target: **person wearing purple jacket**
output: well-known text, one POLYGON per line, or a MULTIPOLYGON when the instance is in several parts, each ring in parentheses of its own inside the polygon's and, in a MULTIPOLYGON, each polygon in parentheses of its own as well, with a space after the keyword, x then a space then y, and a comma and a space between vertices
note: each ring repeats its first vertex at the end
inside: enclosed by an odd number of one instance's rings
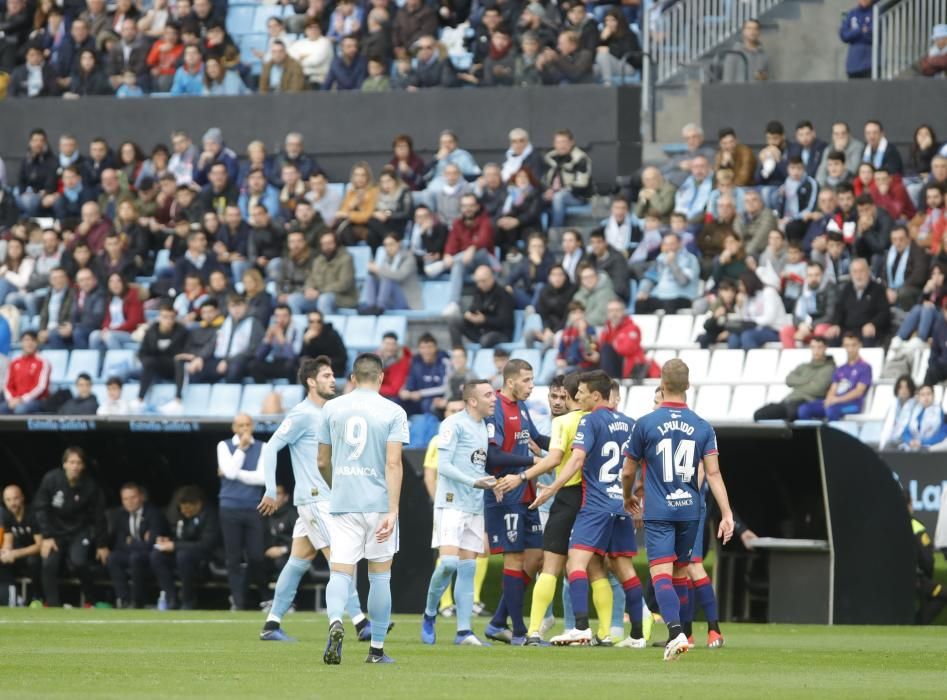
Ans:
POLYGON ((847 353, 847 362, 834 371, 832 382, 824 399, 806 402, 798 406, 797 419, 801 420, 826 418, 831 421, 841 420, 845 415, 861 412, 866 394, 872 382, 872 367, 860 357, 861 341, 855 333, 846 333, 843 338, 843 346, 847 353))

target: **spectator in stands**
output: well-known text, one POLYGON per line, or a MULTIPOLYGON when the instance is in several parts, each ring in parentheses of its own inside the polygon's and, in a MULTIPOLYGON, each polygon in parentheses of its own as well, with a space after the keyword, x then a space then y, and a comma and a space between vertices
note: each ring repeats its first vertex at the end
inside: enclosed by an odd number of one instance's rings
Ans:
POLYGON ((700 278, 700 263, 694 255, 682 247, 679 236, 673 232, 669 232, 662 239, 661 252, 642 280, 637 297, 636 310, 641 313, 652 313, 660 309, 668 313, 675 313, 679 310, 689 308, 698 295, 698 286, 700 278))
POLYGON ((176 71, 170 90, 171 94, 177 96, 201 96, 204 91, 204 68, 200 48, 193 45, 185 46, 183 54, 183 61, 176 71))
POLYGON ((734 183, 737 187, 746 187, 753 184, 753 177, 756 165, 756 158, 751 148, 739 142, 733 129, 729 127, 725 127, 718 132, 719 149, 714 157, 714 170, 729 169, 733 171, 734 183))
POLYGON ((913 345, 909 345, 909 349, 914 349, 914 345, 921 349, 926 348, 936 319, 939 314, 938 301, 944 297, 947 290, 944 283, 947 276, 947 266, 943 263, 936 263, 931 267, 929 276, 919 294, 915 299, 915 303, 904 318, 895 337, 891 340, 891 349, 896 350, 916 332, 916 338, 913 345))
POLYGON ((106 382, 106 400, 97 408, 96 415, 103 416, 123 416, 131 414, 131 409, 128 401, 122 398, 123 380, 117 376, 110 376, 106 382))
POLYGON ((205 286, 209 280, 210 273, 221 268, 215 257, 207 252, 207 237, 203 231, 199 230, 190 233, 187 238, 187 251, 175 262, 173 288, 177 290, 184 290, 184 279, 189 275, 197 275, 205 286))
POLYGON ((813 335, 822 337, 827 330, 835 313, 838 291, 837 284, 825 282, 823 266, 817 261, 810 261, 806 268, 806 282, 793 309, 793 325, 784 325, 780 331, 780 338, 784 348, 796 347, 797 342, 806 343, 813 335))
MULTIPOLYGON (((724 251, 724 239, 730 234, 734 233, 738 223, 736 203, 731 195, 726 194, 717 199, 717 217, 712 217, 709 213, 704 217, 705 221, 699 230, 696 243, 701 255, 702 276, 709 274, 712 269, 712 261, 724 251)), ((679 214, 686 214, 682 212, 675 212, 679 214)))
POLYGON ((467 273, 482 265, 495 268, 498 264, 494 256, 494 230, 487 213, 483 212, 474 194, 466 194, 461 198, 460 215, 451 226, 441 260, 427 265, 426 274, 434 277, 444 271, 449 271, 451 284, 450 293, 450 301, 443 311, 444 316, 458 315, 464 279, 467 273))
POLYGON ((705 156, 699 155, 690 160, 691 175, 682 183, 675 196, 675 202, 674 211, 684 214, 689 222, 693 224, 699 223, 703 218, 713 185, 709 163, 705 156))
POLYGON ((524 166, 513 177, 507 187, 507 197, 502 206, 496 221, 497 237, 497 246, 501 249, 501 253, 507 257, 519 255, 519 246, 531 233, 542 229, 541 217, 543 208, 542 190, 539 182, 534 174, 529 168, 524 166))
POLYGON ((420 89, 441 87, 443 88, 456 87, 458 83, 457 75, 448 57, 441 57, 438 52, 438 43, 433 35, 422 35, 413 46, 417 55, 408 82, 406 90, 411 91, 420 89))
POLYGON ((770 231, 777 227, 777 221, 771 209, 765 206, 761 194, 756 189, 749 189, 745 192, 744 201, 745 211, 735 227, 743 237, 748 255, 755 257, 762 253, 768 242, 768 235, 770 231))
POLYGON ((541 85, 543 84, 542 74, 539 61, 540 53, 542 46, 540 39, 536 33, 529 31, 522 34, 519 41, 520 51, 514 62, 514 68, 513 85, 523 87, 541 85))
POLYGON ((93 272, 86 268, 78 271, 76 278, 77 292, 69 321, 48 332, 46 346, 52 348, 67 348, 80 349, 88 347, 91 333, 101 328, 105 317, 106 305, 105 292, 99 288, 98 282, 93 272))
POLYGON ((600 225, 604 231, 607 243, 617 250, 621 252, 623 256, 628 256, 629 252, 637 248, 642 241, 641 232, 634 227, 630 214, 628 201, 618 194, 611 201, 609 217, 602 220, 600 225))
POLYGON ((464 385, 469 381, 479 378, 468 365, 468 355, 464 346, 460 345, 452 348, 450 357, 451 365, 448 381, 448 388, 447 395, 434 401, 435 408, 445 411, 445 418, 449 414, 448 403, 459 400, 462 395, 464 385))
POLYGON ((217 513, 206 504, 201 490, 195 486, 186 486, 178 489, 172 502, 176 503, 177 517, 170 527, 170 536, 158 536, 151 555, 151 564, 161 589, 164 593, 168 609, 177 609, 179 604, 177 588, 174 583, 174 572, 176 568, 181 584, 180 608, 191 611, 196 605, 196 583, 203 574, 219 540, 219 526, 217 513))
POLYGON ((183 291, 179 292, 173 303, 175 310, 182 322, 189 326, 197 319, 201 303, 209 298, 207 290, 199 275, 192 273, 185 276, 183 291))
POLYGON ((634 214, 637 218, 643 220, 649 211, 656 212, 660 217, 662 222, 666 222, 674 207, 676 190, 673 184, 665 179, 657 167, 646 167, 641 174, 642 186, 637 195, 634 214))
POLYGON ((15 98, 20 97, 32 98, 37 97, 54 97, 59 95, 60 89, 57 79, 55 67, 45 60, 42 47, 32 43, 27 45, 25 53, 25 62, 14 68, 10 74, 8 86, 8 95, 15 98))
POLYGON ((797 418, 802 420, 823 419, 834 421, 842 420, 844 416, 862 411, 865 396, 872 383, 872 367, 860 357, 861 342, 855 333, 846 332, 842 342, 847 354, 847 363, 836 369, 832 376, 832 383, 823 399, 810 401, 801 404, 797 410, 797 418))
POLYGON ((600 274, 606 275, 610 281, 615 294, 626 303, 630 302, 629 271, 626 256, 607 242, 605 229, 596 228, 589 235, 588 255, 585 259, 594 265, 600 274))
POLYGON ((924 383, 932 385, 944 382, 947 378, 947 295, 940 301, 941 313, 935 321, 931 337, 931 349, 928 367, 925 376, 924 383))
POLYGON ((441 222, 436 220, 429 207, 420 203, 415 209, 414 219, 409 228, 410 250, 415 255, 418 269, 424 272, 426 277, 436 277, 447 269, 442 260, 448 234, 447 228, 441 222))
POLYGON ((305 25, 302 38, 298 39, 290 45, 288 50, 291 57, 299 63, 308 82, 309 89, 318 90, 325 81, 333 58, 333 45, 329 38, 323 35, 322 27, 318 21, 308 19, 305 25))
POLYGON ((598 327, 604 324, 607 317, 607 303, 616 297, 614 288, 608 276, 600 274, 593 262, 584 261, 577 267, 577 274, 579 281, 579 286, 572 300, 582 302, 587 322, 594 327, 598 327))
MULTIPOLYGON (((247 259, 255 263, 258 268, 266 271, 267 277, 276 278, 280 257, 283 251, 285 235, 284 230, 273 221, 270 213, 264 205, 258 203, 251 207, 250 228, 247 244, 247 259)), ((244 269, 247 265, 240 265, 239 269, 244 269)))
POLYGON ((449 226, 461 215, 461 203, 464 197, 473 190, 472 186, 464 180, 458 165, 448 164, 444 169, 444 175, 440 185, 428 191, 439 219, 449 226))
POLYGON ((147 502, 140 486, 133 482, 127 482, 119 489, 122 508, 114 520, 110 551, 106 563, 115 593, 117 608, 144 608, 150 585, 148 578, 151 554, 157 537, 168 535, 168 524, 160 509, 147 502), (132 583, 129 588, 129 574, 132 583))
POLYGON ((728 346, 732 349, 742 348, 746 350, 759 348, 767 342, 778 342, 785 315, 785 309, 779 292, 780 284, 779 277, 771 267, 761 267, 754 271, 747 270, 739 277, 739 292, 746 300, 743 307, 741 323, 739 332, 731 332, 728 337, 728 346))
POLYGON ((818 185, 813 177, 806 174, 806 167, 801 157, 797 155, 788 157, 787 177, 776 193, 777 206, 775 207, 780 217, 779 223, 780 229, 786 231, 788 236, 796 240, 801 240, 805 231, 805 222, 802 218, 815 209, 818 193, 818 185))
POLYGON ((500 166, 494 163, 488 163, 484 165, 482 174, 474 184, 474 191, 484 209, 493 221, 499 218, 501 210, 507 200, 507 188, 502 179, 500 166))
POLYGON ((180 354, 184 352, 188 339, 188 330, 177 321, 177 314, 170 302, 163 302, 159 308, 158 319, 148 327, 142 340, 138 354, 142 367, 140 378, 138 399, 131 407, 134 413, 141 412, 147 392, 158 379, 174 380, 176 385, 176 400, 180 401, 183 384, 183 375, 177 367, 176 360, 180 354))
POLYGON ((817 177, 817 182, 821 188, 834 188, 843 183, 848 183, 852 181, 853 174, 846 169, 846 156, 844 152, 840 151, 827 151, 823 158, 819 171, 821 179, 817 177))
POLYGON ((469 181, 474 179, 481 174, 481 170, 473 156, 467 151, 459 147, 456 134, 449 130, 444 130, 439 137, 439 147, 432 160, 428 165, 425 175, 426 186, 425 193, 429 204, 433 204, 433 197, 435 192, 441 189, 444 179, 444 172, 448 165, 456 165, 464 179, 469 181))
POLYGON ((831 327, 825 332, 826 338, 837 340, 844 335, 852 334, 861 339, 859 343, 869 347, 881 346, 890 324, 890 312, 884 288, 877 282, 871 279, 868 263, 862 257, 852 261, 850 270, 851 281, 842 286, 831 327))
POLYGON ((406 57, 412 46, 423 36, 436 35, 438 22, 435 10, 421 0, 406 0, 403 6, 396 14, 392 26, 392 40, 395 56, 401 58, 406 57))
POLYGON ((935 230, 942 239, 946 223, 945 216, 947 212, 947 198, 944 187, 939 184, 931 184, 924 187, 924 199, 926 206, 926 210, 922 209, 911 222, 911 229, 912 237, 920 245, 926 248, 934 250, 939 247, 940 239, 935 239, 935 230))
POLYGON ((249 314, 247 301, 242 296, 232 295, 228 302, 228 315, 217 333, 214 354, 209 367, 206 363, 201 373, 194 379, 213 382, 222 379, 229 383, 240 383, 244 377, 248 376, 248 366, 264 336, 264 328, 257 318, 249 314))
MULTIPOLYGON (((801 217, 801 222, 805 223, 805 234, 799 242, 804 251, 810 251, 816 238, 825 236, 830 227, 839 228, 839 211, 837 207, 837 197, 835 191, 829 187, 820 189, 817 200, 817 208, 801 217)), ((799 234, 800 227, 790 227, 793 233, 799 234)))
POLYGON ((575 294, 577 288, 570 280, 565 270, 561 265, 556 264, 550 267, 546 283, 539 291, 536 303, 535 313, 526 315, 522 337, 528 348, 538 341, 544 347, 552 346, 555 335, 564 327, 568 306, 575 294))
POLYGON ((208 177, 211 167, 216 163, 223 163, 226 167, 230 181, 235 181, 238 175, 238 163, 236 153, 226 146, 223 137, 222 131, 216 127, 212 127, 205 132, 202 138, 203 150, 194 166, 193 175, 193 181, 202 187, 208 184, 208 177))
POLYGON ((21 162, 17 191, 17 203, 21 211, 27 216, 38 216, 42 209, 42 202, 46 195, 56 191, 57 187, 56 178, 56 158, 49 148, 47 134, 41 129, 33 129, 30 134, 27 154, 25 159, 21 162))
POLYGON ((267 182, 263 169, 258 168, 249 170, 245 178, 244 184, 237 201, 240 212, 245 219, 250 217, 253 208, 258 205, 263 205, 267 212, 278 212, 280 208, 279 191, 276 187, 267 182))
POLYGON ((97 414, 98 402, 96 397, 92 392, 92 380, 89 374, 83 372, 77 375, 75 382, 75 393, 59 406, 55 413, 62 415, 81 415, 86 416, 97 414))
POLYGON ((306 238, 303 232, 298 230, 291 230, 287 236, 287 248, 286 255, 282 258, 277 286, 279 303, 288 304, 293 313, 305 313, 303 307, 305 299, 304 292, 306 280, 311 270, 314 259, 314 255, 308 246, 306 238))
POLYGON ((797 156, 802 160, 806 175, 815 178, 820 164, 829 144, 817 138, 815 129, 811 122, 806 119, 797 123, 795 134, 795 141, 789 144, 786 150, 787 159, 797 156))
POLYGON ((845 156, 845 170, 850 173, 854 173, 862 159, 864 144, 851 136, 850 129, 847 123, 842 121, 835 121, 832 126, 832 133, 831 142, 823 152, 823 156, 815 176, 821 186, 826 178, 828 165, 828 156, 834 152, 842 152, 845 156))
POLYGON ((882 167, 874 169, 873 180, 869 187, 869 192, 876 204, 887 212, 893 220, 910 220, 915 214, 915 207, 907 190, 904 186, 900 178, 893 178, 886 168, 882 167))
POLYGON ((872 65, 872 26, 873 0, 857 0, 857 6, 843 15, 839 34, 840 40, 849 45, 846 61, 846 72, 849 79, 870 78, 872 65))
POLYGON ((607 306, 607 320, 598 332, 597 345, 600 366, 610 377, 640 379, 654 374, 651 364, 646 358, 642 342, 640 329, 626 310, 625 304, 618 300, 611 300, 607 306))
POLYGON ((0 510, 0 527, 4 532, 0 546, 0 605, 14 606, 18 601, 9 599, 9 592, 18 578, 27 577, 31 579, 31 600, 39 600, 39 588, 41 577, 41 560, 40 555, 42 539, 38 522, 33 508, 27 506, 22 489, 17 484, 10 484, 4 488, 2 493, 4 510, 0 510))
POLYGON ((208 175, 208 185, 204 187, 197 199, 198 205, 203 213, 214 211, 220 218, 224 215, 226 207, 238 203, 239 192, 234 181, 230 179, 226 165, 219 162, 210 167, 208 175))
POLYGON ((704 133, 700 126, 690 122, 682 128, 682 137, 686 144, 686 149, 673 157, 661 168, 662 175, 675 187, 680 187, 691 173, 692 160, 698 156, 704 157, 708 163, 713 161, 715 154, 713 147, 704 142, 704 133))
POLYGON ((697 341, 701 348, 706 349, 715 343, 722 342, 728 340, 730 326, 728 318, 731 314, 738 313, 736 283, 726 278, 714 287, 714 293, 709 305, 709 315, 703 324, 704 332, 697 337, 697 341))
POLYGON ((37 353, 38 346, 36 333, 27 330, 20 337, 21 355, 11 361, 7 370, 2 402, 0 402, 0 414, 15 414, 19 415, 39 412, 44 400, 48 396, 51 367, 49 362, 37 353))
POLYGON ((75 292, 64 269, 59 266, 50 270, 49 281, 49 290, 43 302, 40 318, 38 338, 41 345, 45 345, 51 333, 58 334, 66 330, 65 327, 72 315, 72 310, 75 303, 75 292))
POLYGON ((497 283, 492 268, 487 265, 479 265, 473 275, 476 290, 468 310, 462 316, 458 313, 448 318, 452 344, 459 345, 464 337, 486 348, 491 348, 500 343, 513 341, 515 304, 511 295, 497 283))
POLYGON ((917 402, 915 398, 916 386, 911 376, 906 374, 898 377, 893 388, 895 400, 890 406, 884 420, 878 444, 878 450, 883 451, 887 448, 896 446, 908 424, 917 402))
POLYGON ((769 59, 760 41, 761 25, 757 19, 747 19, 743 24, 741 32, 741 39, 733 44, 730 48, 730 53, 724 55, 722 80, 726 82, 766 81, 769 77, 769 59))
POLYGON ((594 56, 593 52, 581 46, 579 34, 568 29, 559 34, 555 49, 545 47, 537 60, 537 66, 541 72, 543 83, 548 85, 579 84, 594 82, 594 56))
POLYGON ((597 348, 595 331, 586 318, 584 305, 578 301, 571 301, 567 308, 567 320, 559 339, 558 350, 556 358, 556 365, 560 373, 566 374, 576 371, 587 371, 598 367, 599 353, 597 348))
POLYGON ((380 392, 382 396, 397 402, 410 370, 412 361, 412 353, 407 347, 400 344, 397 335, 393 332, 387 332, 383 336, 381 345, 377 352, 382 361, 384 369, 384 376, 380 392))
POLYGON ((72 20, 69 37, 64 39, 59 49, 58 56, 58 82, 60 88, 65 89, 69 87, 71 78, 78 68, 81 52, 85 50, 96 51, 95 38, 90 35, 90 28, 87 20, 79 17, 72 20))
POLYGON ((517 309, 524 309, 536 306, 539 293, 548 277, 550 271, 555 262, 555 257, 547 248, 544 236, 539 233, 534 233, 529 236, 526 253, 512 268, 506 282, 506 289, 513 295, 517 309))
MULTIPOLYGON (((185 376, 201 378, 205 366, 210 366, 216 346, 217 333, 226 318, 221 312, 218 299, 206 296, 199 304, 196 319, 189 327, 184 348, 174 356, 175 366, 174 382, 183 381, 185 376)), ((170 413, 180 412, 181 407, 176 400, 165 407, 164 411, 170 413)))
POLYGON ((544 198, 551 206, 550 226, 559 227, 564 226, 568 207, 584 205, 592 192, 592 182, 591 178, 592 164, 587 154, 576 146, 575 139, 571 131, 567 129, 560 129, 554 134, 553 149, 544 156, 546 171, 543 182, 545 187, 544 198))
POLYGON ((60 575, 63 564, 79 579, 83 596, 89 605, 96 600, 92 567, 95 560, 105 565, 109 554, 104 496, 93 478, 86 473, 86 455, 80 447, 67 447, 62 456, 62 468, 47 472, 37 489, 33 505, 41 536, 42 582, 46 605, 50 607, 61 606, 59 591, 60 575))
POLYGON ((872 265, 878 265, 886 254, 891 242, 891 231, 893 227, 893 221, 886 211, 877 207, 869 194, 863 194, 855 199, 857 210, 856 235, 854 249, 857 256, 868 259, 872 265))
POLYGON ((325 221, 320 214, 306 198, 296 204, 293 219, 286 224, 287 231, 297 230, 303 233, 305 241, 311 252, 317 250, 319 238, 328 228, 325 221))
MULTIPOLYGON (((903 163, 897 147, 890 143, 886 137, 882 123, 873 119, 866 122, 864 128, 865 146, 861 160, 872 165, 875 169, 884 168, 893 176, 899 176, 903 174, 903 163)), ((863 3, 867 0, 859 0, 863 3)))
POLYGON ((830 231, 826 235, 814 239, 812 251, 810 256, 813 261, 818 262, 823 266, 826 283, 836 285, 846 281, 849 277, 850 267, 852 259, 842 233, 838 231, 830 231))
POLYGON ((12 238, 7 242, 6 253, 3 263, 0 263, 0 305, 6 303, 13 304, 21 308, 25 308, 25 300, 28 289, 28 285, 34 268, 35 262, 31 256, 26 255, 26 249, 23 241, 17 238, 12 238))
POLYGON ((335 235, 330 231, 323 234, 320 239, 320 255, 315 259, 303 293, 307 303, 302 306, 308 310, 314 307, 324 314, 332 314, 339 308, 355 308, 358 301, 358 294, 355 281, 354 260, 346 248, 339 246, 335 235))
POLYGON ((936 76, 947 71, 947 24, 943 24, 934 25, 931 34, 931 44, 927 54, 919 61, 919 68, 922 75, 927 76, 936 76))
POLYGON ((395 233, 388 233, 385 237, 373 260, 368 262, 368 275, 362 291, 362 302, 359 307, 361 312, 379 315, 387 310, 416 309, 422 308, 421 287, 418 277, 415 256, 401 246, 401 239, 395 233))
POLYGON ((944 422, 944 415, 940 405, 935 404, 933 385, 925 384, 918 389, 916 403, 912 410, 906 426, 901 434, 899 450, 915 452, 938 443, 945 439, 944 422))
MULTIPOLYGON (((331 90, 334 86, 339 90, 359 90, 367 76, 367 59, 359 53, 359 47, 358 38, 351 36, 342 39, 340 53, 332 61, 328 72, 322 85, 322 90, 331 90)), ((300 77, 303 77, 300 68, 300 77)))
POLYGON ((418 340, 418 352, 411 359, 410 366, 406 380, 399 394, 400 402, 408 414, 431 413, 435 410, 434 402, 447 396, 448 380, 451 373, 451 362, 447 353, 439 349, 435 338, 430 333, 425 333, 418 340))
POLYGON ((311 358, 324 355, 330 358, 335 376, 340 378, 345 376, 346 372, 347 356, 346 348, 341 337, 331 322, 325 321, 323 314, 317 310, 307 313, 307 327, 303 337, 302 357, 311 358))
POLYGON ((147 77, 148 71, 147 62, 148 48, 140 37, 136 20, 131 17, 127 17, 121 21, 120 34, 120 39, 108 54, 105 62, 107 75, 113 89, 117 89, 122 85, 124 73, 131 71, 140 80, 147 77))
MULTIPOLYGON (((765 136, 766 144, 757 155, 757 166, 754 176, 755 184, 767 188, 775 188, 782 185, 787 176, 785 157, 787 146, 785 138, 785 130, 781 122, 773 120, 767 123, 765 130, 765 136)), ((768 190, 764 190, 764 201, 769 198, 768 190)))
MULTIPOLYGON (((731 230, 724 234, 722 249, 718 256, 713 258, 711 277, 716 285, 725 279, 737 283, 744 272, 749 268, 747 255, 741 238, 736 232, 731 230)), ((777 232, 771 232, 771 238, 774 238, 773 233, 777 234, 781 245, 783 240, 782 235, 777 232)), ((764 257, 771 252, 768 248, 763 254, 764 257)), ((765 264, 761 257, 760 266, 764 268, 765 264)))
POLYGON ((305 201, 304 197, 307 191, 306 183, 301 179, 298 168, 293 163, 288 163, 282 166, 281 178, 284 184, 279 193, 279 199, 280 207, 277 218, 285 222, 290 221, 295 213, 296 206, 300 203, 305 201))
POLYGON ((314 171, 310 176, 308 182, 309 190, 305 197, 320 215, 325 223, 334 221, 342 201, 341 191, 328 188, 328 180, 325 174, 319 171, 314 171))
POLYGON ((107 277, 107 295, 104 318, 101 328, 90 333, 89 348, 102 350, 122 348, 131 338, 132 333, 144 322, 144 312, 138 289, 130 287, 120 274, 113 273, 107 277))
POLYGON ((404 133, 395 137, 392 144, 393 155, 389 164, 396 172, 401 180, 413 191, 418 191, 424 189, 424 179, 425 165, 422 159, 415 153, 412 138, 404 133))
POLYGON ((305 90, 307 85, 306 77, 300 64, 287 53, 286 45, 281 39, 270 42, 269 49, 270 59, 263 64, 260 80, 259 90, 261 94, 297 93, 305 90))
POLYGON ((524 168, 528 168, 534 177, 539 178, 543 175, 545 166, 543 156, 534 147, 530 140, 529 133, 523 128, 513 128, 508 135, 510 146, 506 152, 500 173, 503 183, 508 183, 524 168))
POLYGON ((152 87, 155 92, 166 92, 170 91, 177 69, 177 63, 184 53, 184 47, 180 40, 180 26, 173 22, 169 22, 164 27, 160 38, 153 43, 146 59, 147 64, 151 69, 151 79, 152 87))
POLYGON ((315 159, 305 154, 305 147, 303 135, 298 132, 289 132, 284 139, 283 149, 268 161, 268 179, 271 185, 279 189, 285 185, 282 179, 283 168, 287 165, 295 165, 301 179, 307 180, 316 173, 321 173, 321 169, 315 159))
POLYGON ((886 288, 887 299, 890 305, 899 307, 908 312, 921 294, 926 281, 930 267, 930 256, 912 240, 906 226, 898 224, 891 230, 891 245, 886 254, 879 276, 886 288))
MULTIPOLYGON (((754 412, 754 421, 775 420, 793 421, 797 419, 801 405, 813 403, 821 403, 820 399, 826 396, 835 381, 836 365, 833 357, 827 353, 825 339, 818 335, 811 338, 809 345, 811 356, 810 361, 797 366, 786 376, 786 384, 791 390, 782 401, 768 404, 754 412)), ((870 366, 868 380, 870 384, 870 366)))
MULTIPOLYGON (((615 84, 616 73, 619 78, 623 78, 626 74, 631 77, 641 70, 642 60, 641 47, 636 34, 629 28, 629 24, 619 8, 612 7, 607 10, 603 20, 603 28, 597 39, 595 60, 597 72, 604 85, 609 86, 615 84)), ((580 3, 575 3, 570 10, 570 14, 579 7, 584 12, 585 7, 580 3)), ((590 19, 589 24, 595 28, 595 21, 590 19)))
POLYGON ((349 186, 341 205, 337 212, 333 225, 343 243, 347 245, 355 245, 366 240, 369 232, 368 224, 375 210, 375 206, 378 196, 378 188, 374 183, 372 173, 368 164, 363 161, 359 161, 352 167, 349 186))
POLYGON ((273 315, 260 343, 247 365, 247 372, 257 384, 268 383, 275 379, 285 379, 292 381, 296 372, 298 361, 298 354, 302 341, 292 321, 292 311, 288 305, 278 304, 274 310, 273 315))

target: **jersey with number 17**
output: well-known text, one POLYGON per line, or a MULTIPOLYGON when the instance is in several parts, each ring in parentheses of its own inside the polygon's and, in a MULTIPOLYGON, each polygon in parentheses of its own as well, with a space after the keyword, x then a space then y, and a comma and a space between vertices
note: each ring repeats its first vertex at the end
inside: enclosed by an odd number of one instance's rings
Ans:
POLYGON ((702 500, 698 484, 698 465, 703 458, 718 453, 716 436, 712 427, 684 404, 665 402, 652 412, 641 417, 634 426, 624 454, 639 463, 643 461, 647 463, 644 479, 644 520, 678 521, 699 520, 702 507, 702 500))
POLYGON ((572 445, 572 451, 581 451, 585 453, 583 464, 583 494, 582 509, 591 511, 624 514, 622 487, 619 478, 621 470, 621 454, 634 422, 628 417, 600 406, 580 419, 572 445))

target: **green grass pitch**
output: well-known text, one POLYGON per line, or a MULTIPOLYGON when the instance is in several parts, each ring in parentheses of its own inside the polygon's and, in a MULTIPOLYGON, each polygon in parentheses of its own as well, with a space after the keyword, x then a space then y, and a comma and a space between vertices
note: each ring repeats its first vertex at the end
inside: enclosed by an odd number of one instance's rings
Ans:
MULTIPOLYGON (((660 649, 637 650, 590 648, 453 647, 453 620, 438 621, 439 644, 432 648, 419 643, 419 617, 398 615, 386 649, 398 662, 393 666, 365 666, 366 645, 354 641, 350 626, 341 667, 325 667, 321 661, 326 629, 325 616, 299 612, 286 618, 285 629, 300 639, 298 644, 261 643, 257 638, 263 615, 248 613, 160 613, 149 611, 0 609, 0 698, 243 698, 400 698, 503 699, 678 697, 702 700, 710 698, 808 698, 916 698, 940 696, 947 685, 947 628, 789 626, 734 624, 724 625, 727 647, 713 652, 699 646, 675 663, 662 663, 660 649)), ((706 629, 700 623, 695 629, 699 641, 706 629)))

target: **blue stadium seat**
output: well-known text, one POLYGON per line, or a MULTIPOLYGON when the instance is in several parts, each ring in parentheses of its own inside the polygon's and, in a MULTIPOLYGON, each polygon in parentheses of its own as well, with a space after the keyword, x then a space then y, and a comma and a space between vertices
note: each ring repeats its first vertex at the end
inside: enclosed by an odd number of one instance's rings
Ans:
POLYGON ((288 412, 293 407, 297 404, 302 401, 305 395, 303 387, 298 384, 288 384, 274 387, 275 390, 281 395, 284 412, 288 412))
POLYGON ((256 9, 255 5, 232 5, 228 8, 226 20, 226 28, 229 34, 235 37, 253 32, 253 20, 256 9))
POLYGON ((292 317, 292 326, 300 336, 304 335, 308 325, 308 318, 306 314, 294 314, 292 317))
POLYGON ((262 404, 265 397, 273 391, 273 387, 269 384, 251 384, 244 387, 239 410, 252 416, 256 416, 260 415, 262 404))
POLYGON ((173 383, 159 383, 153 385, 147 393, 145 402, 147 405, 156 409, 169 402, 175 398, 176 388, 173 383))
POLYGON ((106 402, 108 398, 106 385, 102 384, 93 384, 92 391, 93 394, 96 398, 100 406, 106 402))
POLYGON ((139 384, 136 382, 123 384, 121 395, 121 399, 130 403, 138 399, 139 384))
POLYGON ((405 342, 407 337, 407 319, 404 315, 388 314, 384 314, 377 317, 374 331, 373 344, 374 348, 380 346, 384 333, 393 332, 398 336, 399 342, 405 342))
POLYGON ((270 17, 281 17, 282 9, 280 5, 258 5, 253 20, 253 31, 260 32, 267 32, 267 22, 270 17))
POLYGON ((211 385, 207 384, 198 384, 194 383, 185 387, 182 398, 183 410, 184 415, 191 416, 200 416, 205 415, 209 404, 211 391, 211 385))
POLYGON ((329 315, 324 318, 324 322, 332 324, 335 331, 344 338, 345 333, 348 320, 348 317, 343 315, 333 314, 334 315, 329 315))
POLYGON ((545 350, 541 364, 541 368, 538 372, 534 372, 535 383, 539 385, 548 385, 555 376, 558 370, 556 363, 558 351, 555 347, 545 350))
POLYGON ((117 376, 121 378, 127 377, 130 372, 134 369, 137 363, 137 359, 135 351, 128 349, 111 349, 106 352, 98 379, 105 382, 110 376, 117 376))
POLYGON ((358 282, 364 281, 367 276, 367 267, 371 257, 371 249, 367 246, 349 246, 348 249, 353 258, 355 273, 355 277, 358 282))
POLYGON ((449 301, 450 285, 449 281, 439 281, 426 281, 422 283, 422 299, 423 309, 419 312, 410 312, 410 314, 420 314, 422 317, 427 316, 439 316, 449 301))
POLYGON ((65 376, 66 381, 73 382, 80 373, 85 373, 94 379, 99 375, 99 366, 100 354, 99 350, 82 349, 71 351, 67 372, 65 376))
POLYGON ((255 33, 253 34, 244 34, 238 41, 237 39, 241 54, 241 62, 250 67, 252 75, 260 75, 262 68, 262 61, 252 53, 254 49, 261 51, 265 51, 268 38, 266 34, 255 33))
POLYGON ((533 368, 535 374, 541 367, 542 361, 542 355, 540 351, 535 349, 517 348, 511 352, 510 359, 521 359, 527 361, 533 368))
POLYGON ((212 387, 208 404, 204 415, 211 416, 234 416, 234 407, 239 406, 242 392, 242 385, 238 384, 215 384, 212 387))
POLYGON ((376 320, 374 316, 352 316, 348 318, 344 339, 348 348, 359 349, 373 349, 376 347, 374 343, 374 332, 376 320))
POLYGON ((344 194, 347 187, 347 183, 339 182, 327 183, 327 191, 336 194, 341 201, 344 194))
POLYGON ((65 381, 67 367, 69 362, 69 351, 60 349, 44 350, 39 354, 51 364, 50 379, 50 383, 61 383, 65 381))
POLYGON ((481 349, 476 352, 471 368, 478 378, 485 378, 493 376, 496 371, 494 363, 494 353, 493 349, 481 349))

